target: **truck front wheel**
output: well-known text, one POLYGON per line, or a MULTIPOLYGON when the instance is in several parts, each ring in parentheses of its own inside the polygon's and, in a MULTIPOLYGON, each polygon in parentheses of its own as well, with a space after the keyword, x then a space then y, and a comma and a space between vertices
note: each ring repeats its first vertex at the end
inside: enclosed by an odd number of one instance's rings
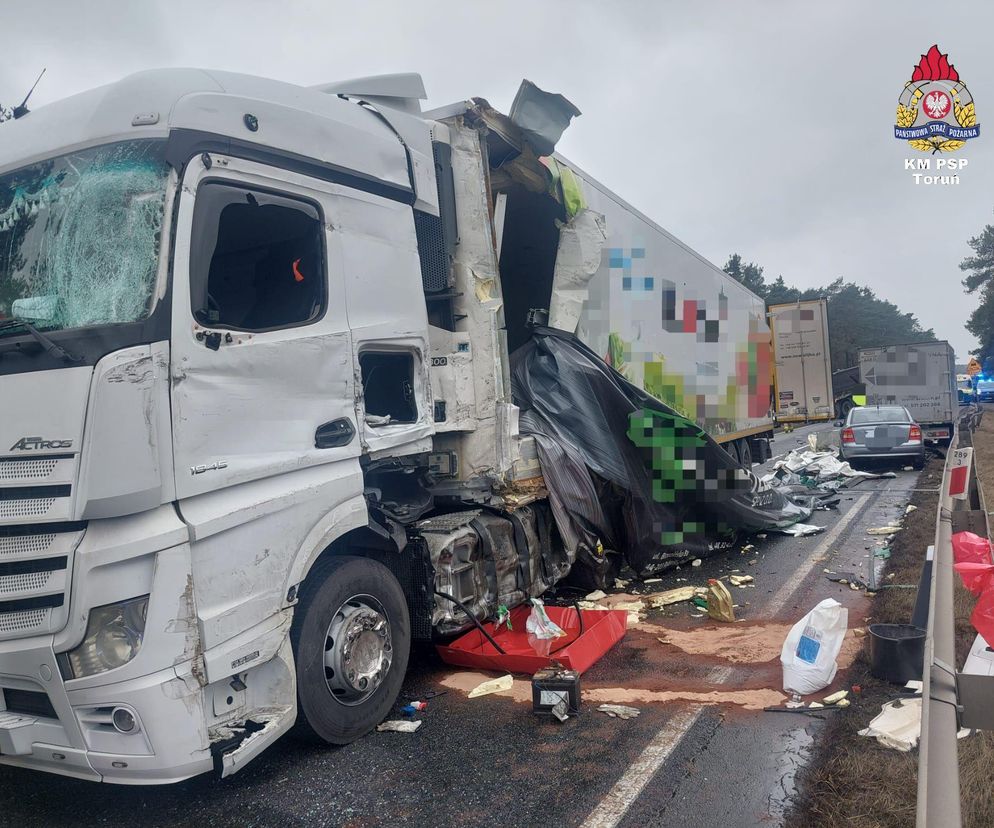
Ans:
POLYGON ((290 633, 296 664, 298 715, 296 734, 308 740, 338 745, 347 744, 371 731, 388 713, 397 697, 406 672, 411 640, 409 614, 403 591, 393 574, 379 562, 357 557, 329 557, 316 563, 301 590, 290 633))

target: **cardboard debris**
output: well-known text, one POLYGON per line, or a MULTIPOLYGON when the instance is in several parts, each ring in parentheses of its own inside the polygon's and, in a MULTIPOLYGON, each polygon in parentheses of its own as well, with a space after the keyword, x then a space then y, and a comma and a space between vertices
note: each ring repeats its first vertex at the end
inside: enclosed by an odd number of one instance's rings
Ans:
POLYGON ((869 723, 868 728, 858 731, 858 735, 875 738, 881 745, 903 752, 910 752, 918 743, 921 728, 922 698, 898 699, 884 704, 880 713, 869 723))
POLYGON ((834 704, 846 698, 848 694, 848 690, 841 690, 822 699, 825 704, 834 704))
POLYGON ((885 526, 881 527, 871 528, 867 530, 867 534, 872 535, 887 535, 894 534, 903 528, 899 526, 885 526))
POLYGON ((602 712, 613 718, 631 719, 639 716, 640 711, 636 708, 623 705, 609 704, 602 704, 596 709, 600 712, 602 712))
POLYGON ((388 720, 377 725, 376 730, 380 732, 399 732, 412 733, 417 731, 422 724, 422 721, 400 720, 388 720))
POLYGON ((665 591, 652 596, 649 600, 650 605, 656 608, 659 608, 681 602, 692 600, 696 593, 698 588, 691 586, 684 586, 665 591))
POLYGON ((475 698, 503 691, 511 690, 513 686, 513 677, 510 673, 501 677, 483 682, 468 693, 468 698, 475 698))

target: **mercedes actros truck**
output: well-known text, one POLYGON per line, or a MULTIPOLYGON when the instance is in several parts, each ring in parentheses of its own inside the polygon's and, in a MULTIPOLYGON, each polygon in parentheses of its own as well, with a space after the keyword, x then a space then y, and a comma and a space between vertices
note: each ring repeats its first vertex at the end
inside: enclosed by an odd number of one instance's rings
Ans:
POLYGON ((509 386, 508 354, 528 339, 534 321, 574 333, 633 381, 683 412, 741 457, 769 438, 769 335, 762 301, 554 152, 555 141, 578 112, 569 101, 524 82, 508 116, 479 98, 423 113, 424 88, 418 75, 385 76, 311 88, 223 72, 168 70, 142 73, 0 123, 0 763, 115 783, 169 783, 211 770, 231 775, 289 729, 328 744, 344 744, 370 731, 390 710, 402 685, 412 642, 451 633, 542 593, 568 573, 577 554, 558 534, 530 438, 521 436, 509 386))

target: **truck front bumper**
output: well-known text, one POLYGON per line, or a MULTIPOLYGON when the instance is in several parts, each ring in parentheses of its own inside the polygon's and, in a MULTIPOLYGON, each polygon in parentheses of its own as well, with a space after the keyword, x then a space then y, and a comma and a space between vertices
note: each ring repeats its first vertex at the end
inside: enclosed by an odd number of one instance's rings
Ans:
POLYGON ((213 763, 204 726, 200 688, 182 677, 184 664, 131 680, 74 690, 68 689, 60 674, 50 640, 20 640, 0 643, 0 696, 3 702, 0 712, 0 764, 47 771, 80 778, 124 784, 155 784, 176 782, 212 769, 213 763), (122 733, 114 727, 111 718, 114 708, 124 708, 133 713, 136 725, 132 732, 122 733))

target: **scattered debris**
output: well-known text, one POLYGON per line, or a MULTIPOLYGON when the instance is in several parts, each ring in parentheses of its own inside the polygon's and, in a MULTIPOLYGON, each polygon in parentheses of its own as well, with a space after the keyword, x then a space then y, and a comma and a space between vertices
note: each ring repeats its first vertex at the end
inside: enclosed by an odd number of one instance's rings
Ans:
POLYGON ((412 733, 417 731, 422 724, 422 721, 398 720, 388 720, 377 725, 376 730, 379 732, 397 732, 412 733))
POLYGON ((846 708, 850 706, 850 701, 844 698, 838 701, 834 706, 837 708, 846 708))
POLYGON ((533 598, 529 600, 533 608, 527 618, 525 626, 528 636, 528 642, 539 655, 547 656, 551 653, 552 642, 556 639, 568 635, 561 627, 550 619, 541 599, 533 598))
POLYGON ((486 681, 482 683, 469 692, 468 697, 475 698, 499 692, 511 690, 513 686, 513 677, 510 673, 506 675, 495 679, 486 681))
POLYGON ((401 707, 399 712, 406 716, 413 717, 416 713, 424 711, 428 706, 427 702, 423 701, 416 701, 407 704, 401 707))
POLYGON ((695 567, 700 567, 702 564, 702 560, 699 558, 692 560, 692 566, 695 567))
POLYGON ((753 544, 747 544, 742 547, 741 552, 744 553, 750 551, 755 548, 753 544))
POLYGON ((903 466, 903 471, 913 471, 913 466, 905 466, 904 468, 903 466))
POLYGON ((754 580, 753 576, 749 575, 733 575, 735 574, 729 576, 729 580, 732 585, 743 589, 746 585, 753 584, 754 580))
POLYGON ((848 696, 848 690, 841 690, 828 696, 823 699, 824 704, 835 704, 848 696))
POLYGON ((649 600, 650 605, 656 608, 660 608, 677 603, 692 600, 699 589, 692 586, 684 586, 665 591, 652 596, 649 600))
POLYGON ((837 660, 847 629, 848 611, 833 599, 824 599, 791 628, 784 642, 781 652, 781 661, 783 668, 783 688, 787 692, 805 695, 819 691, 831 683, 838 669, 837 660))
POLYGON ((734 607, 734 602, 728 589, 721 581, 714 579, 709 579, 708 583, 707 604, 708 616, 715 620, 726 622, 735 622, 734 607))
POLYGON ((761 539, 765 539, 767 538, 767 534, 765 533, 759 533, 754 537, 761 539))
POLYGON ((782 528, 775 530, 788 535, 798 537, 808 536, 824 531, 824 527, 800 523, 796 523, 792 525, 782 528))
POLYGON ((532 680, 532 704, 534 713, 550 715, 563 722, 570 716, 579 714, 581 698, 579 673, 556 664, 543 668, 534 674, 532 680))
POLYGON ((584 600, 594 602, 602 599, 607 597, 607 594, 601 590, 596 590, 586 595, 584 600))
POLYGON ((763 708, 765 712, 792 713, 807 715, 815 718, 824 719, 823 712, 832 710, 834 708, 817 708, 813 706, 803 706, 805 705, 792 706, 788 704, 784 706, 770 706, 763 708))
POLYGON ((880 713, 869 723, 868 727, 857 732, 860 736, 874 737, 881 745, 903 752, 910 752, 918 743, 921 727, 922 698, 897 699, 884 704, 880 713))
POLYGON ((909 514, 914 511, 917 510, 918 507, 914 505, 909 504, 905 510, 905 514, 909 514))
POLYGON ((617 589, 623 590, 627 588, 630 582, 627 580, 615 579, 614 583, 614 587, 617 589))
POLYGON ((641 712, 636 708, 615 704, 602 704, 596 709, 600 712, 602 712, 613 718, 630 719, 638 717, 641 712))
POLYGON ((855 637, 865 637, 867 633, 866 628, 854 628, 853 631, 855 637))
POLYGON ((867 530, 867 535, 891 535, 896 533, 901 530, 902 527, 898 526, 884 526, 882 527, 871 528, 867 530))
POLYGON ((642 582, 645 584, 651 584, 663 582, 661 578, 648 578, 650 579, 646 579, 642 582))
POLYGON ((889 559, 891 555, 890 548, 885 546, 878 549, 874 552, 874 557, 885 559, 889 559))

